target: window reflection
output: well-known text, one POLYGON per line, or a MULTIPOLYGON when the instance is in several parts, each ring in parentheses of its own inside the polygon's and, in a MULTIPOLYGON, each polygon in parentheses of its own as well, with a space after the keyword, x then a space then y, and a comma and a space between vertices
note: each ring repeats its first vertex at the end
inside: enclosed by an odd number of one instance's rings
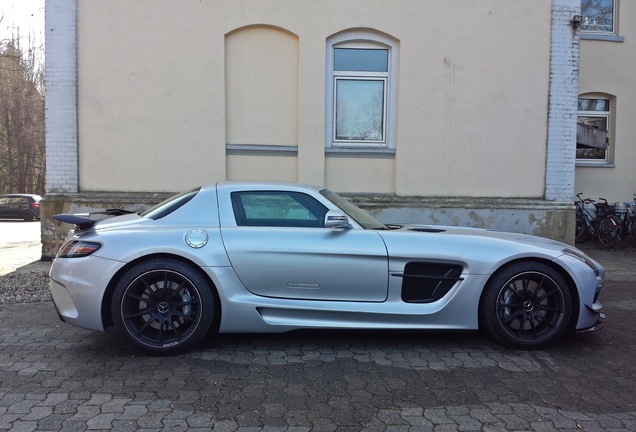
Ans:
POLYGON ((582 17, 583 21, 580 28, 584 31, 590 32, 613 33, 614 31, 614 22, 615 0, 582 0, 581 5, 582 17))
POLYGON ((388 50, 384 49, 363 49, 341 48, 334 49, 334 71, 384 72, 388 72, 388 50))
POLYGON ((610 101, 607 99, 600 99, 580 98, 578 101, 578 107, 579 113, 577 117, 577 139, 576 158, 582 160, 602 162, 607 162, 607 150, 609 142, 609 129, 610 101))
POLYGON ((336 79, 336 140, 349 141, 384 141, 384 126, 383 126, 385 81, 380 80, 336 79))

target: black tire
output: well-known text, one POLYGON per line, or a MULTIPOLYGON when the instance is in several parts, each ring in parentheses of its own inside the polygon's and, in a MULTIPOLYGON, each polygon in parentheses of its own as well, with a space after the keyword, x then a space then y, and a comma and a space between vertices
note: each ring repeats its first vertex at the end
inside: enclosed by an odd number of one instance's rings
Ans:
POLYGON ((164 258, 149 260, 136 265, 127 271, 116 285, 112 305, 112 314, 115 327, 138 348, 151 355, 170 355, 186 351, 194 346, 204 338, 210 329, 218 307, 210 285, 203 275, 191 266, 175 259, 164 258))
POLYGON ((34 220, 34 214, 29 211, 24 211, 21 216, 23 220, 29 222, 34 220))
POLYGON ((493 338, 510 347, 521 349, 533 349, 542 347, 553 342, 563 335, 569 324, 573 306, 572 297, 567 284, 560 274, 546 264, 531 261, 514 263, 500 270, 487 284, 480 305, 480 326, 493 338))
POLYGON ((633 219, 628 217, 625 222, 621 234, 622 239, 631 244, 636 243, 636 225, 633 219))

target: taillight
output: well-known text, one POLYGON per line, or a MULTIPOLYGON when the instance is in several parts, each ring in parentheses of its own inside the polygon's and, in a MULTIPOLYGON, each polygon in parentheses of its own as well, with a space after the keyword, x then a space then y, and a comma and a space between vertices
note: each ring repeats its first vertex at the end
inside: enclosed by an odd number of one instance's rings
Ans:
POLYGON ((84 241, 74 240, 69 242, 62 246, 57 255, 58 258, 76 258, 89 256, 101 248, 102 245, 100 243, 84 241))
POLYGON ((37 202, 32 202, 31 205, 32 207, 37 209, 38 207, 39 209, 39 203, 37 202))

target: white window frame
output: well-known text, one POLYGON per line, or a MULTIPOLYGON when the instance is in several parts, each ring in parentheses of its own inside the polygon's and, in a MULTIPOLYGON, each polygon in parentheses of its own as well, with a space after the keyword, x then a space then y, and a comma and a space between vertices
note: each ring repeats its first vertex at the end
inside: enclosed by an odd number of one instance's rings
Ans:
POLYGON ((337 85, 338 81, 370 81, 383 83, 382 118, 382 138, 377 140, 350 140, 340 139, 336 136, 337 128, 337 98, 338 100, 337 90, 334 90, 333 101, 333 117, 332 121, 334 125, 332 129, 332 141, 333 145, 342 146, 347 146, 351 144, 360 144, 368 146, 386 146, 387 138, 386 128, 387 112, 387 99, 388 73, 374 75, 370 73, 363 73, 353 76, 348 72, 338 72, 334 71, 334 89, 337 89, 337 85))
POLYGON ((355 30, 340 33, 328 38, 326 49, 326 77, 325 84, 326 88, 325 111, 325 148, 330 149, 347 149, 364 151, 370 149, 395 149, 396 127, 397 69, 398 57, 398 45, 392 38, 376 32, 361 30, 355 30), (336 82, 341 79, 378 80, 384 80, 383 133, 383 139, 378 141, 368 140, 336 140, 336 82), (337 48, 388 49, 388 72, 334 71, 334 51, 337 48))
POLYGON ((577 99, 587 99, 606 100, 609 107, 609 111, 577 111, 577 125, 579 117, 585 117, 604 118, 606 121, 608 136, 608 142, 605 151, 605 155, 604 159, 597 159, 577 158, 576 161, 577 165, 606 165, 610 163, 610 149, 612 141, 612 112, 614 104, 612 98, 605 95, 588 95, 580 95, 577 99))

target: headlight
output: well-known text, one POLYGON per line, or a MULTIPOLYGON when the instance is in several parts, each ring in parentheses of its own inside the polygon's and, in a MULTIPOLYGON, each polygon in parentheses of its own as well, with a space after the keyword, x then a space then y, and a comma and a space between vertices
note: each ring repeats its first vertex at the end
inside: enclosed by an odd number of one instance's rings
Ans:
POLYGON ((582 252, 574 249, 565 248, 567 249, 563 249, 563 252, 568 255, 572 256, 578 259, 588 265, 594 272, 595 276, 599 277, 600 273, 598 268, 592 260, 586 255, 582 252))
POLYGON ((57 255, 58 258, 76 258, 89 256, 101 248, 102 245, 100 243, 85 241, 74 240, 65 244, 59 251, 57 255))

